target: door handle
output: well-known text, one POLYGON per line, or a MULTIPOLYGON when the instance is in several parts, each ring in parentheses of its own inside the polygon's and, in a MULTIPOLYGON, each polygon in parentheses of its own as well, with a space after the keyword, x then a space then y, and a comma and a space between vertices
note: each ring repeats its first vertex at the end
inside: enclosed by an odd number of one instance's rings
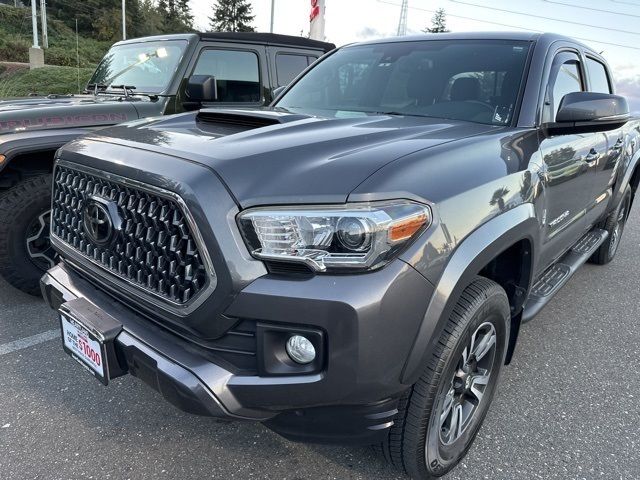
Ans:
POLYGON ((598 160, 600 156, 598 152, 594 149, 592 148, 588 154, 583 158, 585 162, 590 164, 597 161, 598 160))
POLYGON ((618 138, 616 142, 613 146, 612 149, 616 150, 620 150, 622 149, 624 145, 624 141, 622 138, 618 138))

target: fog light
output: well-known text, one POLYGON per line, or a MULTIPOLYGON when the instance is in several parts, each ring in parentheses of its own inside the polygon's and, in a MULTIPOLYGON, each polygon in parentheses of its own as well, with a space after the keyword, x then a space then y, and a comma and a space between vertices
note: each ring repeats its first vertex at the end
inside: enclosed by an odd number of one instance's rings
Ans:
POLYGON ((288 340, 286 344, 286 350, 291 359, 300 364, 307 364, 311 362, 315 359, 316 355, 315 347, 313 345, 306 337, 299 335, 293 335, 288 340))

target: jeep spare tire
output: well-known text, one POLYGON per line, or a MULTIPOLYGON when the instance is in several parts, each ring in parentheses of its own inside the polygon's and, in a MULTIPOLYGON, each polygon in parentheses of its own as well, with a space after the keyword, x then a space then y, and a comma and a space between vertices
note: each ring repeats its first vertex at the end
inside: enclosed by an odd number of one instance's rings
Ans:
POLYGON ((0 224, 0 275, 13 286, 32 295, 40 295, 39 281, 44 272, 55 265, 55 252, 49 243, 49 235, 52 174, 46 174, 26 178, 0 195, 0 217, 4 219, 0 224))

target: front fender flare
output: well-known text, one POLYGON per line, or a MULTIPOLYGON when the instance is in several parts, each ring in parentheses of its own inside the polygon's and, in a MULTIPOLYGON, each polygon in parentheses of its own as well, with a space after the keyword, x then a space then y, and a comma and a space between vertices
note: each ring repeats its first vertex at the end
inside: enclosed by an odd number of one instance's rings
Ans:
POLYGON ((72 140, 91 131, 88 129, 73 128, 75 129, 61 129, 37 131, 29 131, 6 134, 0 136, 0 154, 4 154, 6 158, 4 162, 0 164, 0 174, 5 167, 8 166, 17 155, 34 152, 40 152, 50 150, 56 150, 72 140))
MULTIPOLYGON (((519 241, 528 239, 532 245, 531 260, 533 266, 536 241, 538 235, 539 227, 533 204, 527 202, 496 217, 484 224, 463 240, 454 252, 438 282, 411 350, 404 367, 401 378, 402 383, 409 385, 415 383, 421 375, 422 369, 428 354, 433 351, 456 303, 462 292, 484 266, 505 250, 519 241)), ((530 268, 530 278, 534 269, 530 268)), ((529 278, 529 286, 533 279, 529 278)), ((521 312, 514 312, 516 316, 521 312)))

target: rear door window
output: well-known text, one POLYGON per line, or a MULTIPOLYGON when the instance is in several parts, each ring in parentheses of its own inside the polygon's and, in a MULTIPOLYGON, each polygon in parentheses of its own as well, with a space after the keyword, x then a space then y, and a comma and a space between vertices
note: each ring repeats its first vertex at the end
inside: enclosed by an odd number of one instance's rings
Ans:
POLYGON ((207 75, 214 76, 217 84, 218 102, 225 103, 257 103, 261 101, 261 88, 258 56, 253 52, 236 50, 206 49, 200 54, 193 73, 195 75, 207 75))
POLYGON ((278 86, 286 86, 301 72, 309 65, 309 57, 305 55, 301 55, 284 53, 278 53, 276 56, 276 65, 278 86))

